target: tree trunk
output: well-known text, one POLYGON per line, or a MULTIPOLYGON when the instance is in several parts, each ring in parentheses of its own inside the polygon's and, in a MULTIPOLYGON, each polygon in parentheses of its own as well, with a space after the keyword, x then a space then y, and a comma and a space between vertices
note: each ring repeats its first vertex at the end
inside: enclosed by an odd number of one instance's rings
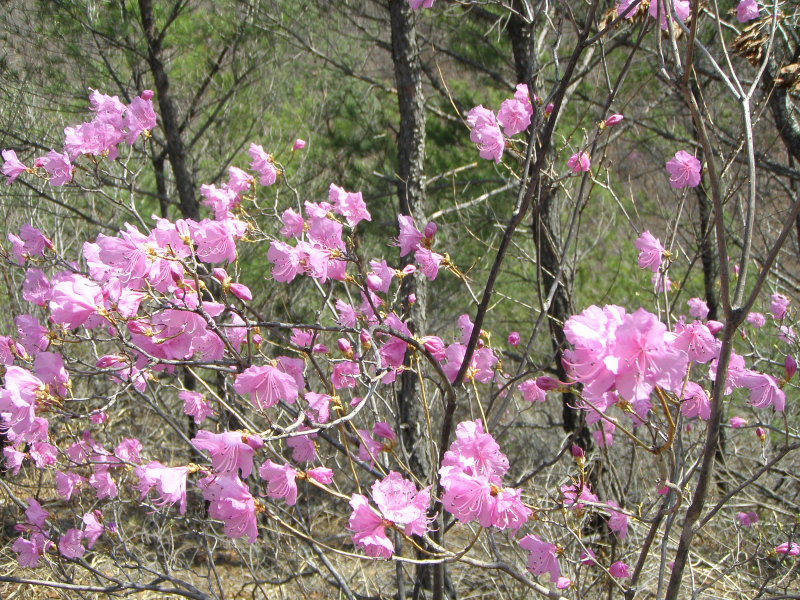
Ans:
POLYGON ((156 33, 154 14, 151 0, 139 0, 142 25, 148 49, 147 59, 155 84, 162 127, 165 137, 168 157, 174 176, 179 199, 179 206, 182 217, 197 220, 199 216, 199 206, 195 196, 195 185, 187 166, 186 150, 180 132, 180 122, 175 105, 170 93, 170 82, 162 60, 162 37, 156 33))

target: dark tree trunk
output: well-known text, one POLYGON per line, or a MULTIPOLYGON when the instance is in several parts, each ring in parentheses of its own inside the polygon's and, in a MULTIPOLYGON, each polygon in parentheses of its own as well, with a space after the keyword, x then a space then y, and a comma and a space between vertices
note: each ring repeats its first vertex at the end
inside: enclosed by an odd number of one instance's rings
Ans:
MULTIPOLYGON (((407 0, 390 0, 391 44, 400 119, 397 141, 398 159, 396 184, 399 203, 399 213, 415 217, 417 226, 424 226, 425 200, 424 156, 425 146, 425 111, 422 84, 422 72, 416 35, 414 16, 407 0)), ((406 370, 400 375, 398 397, 400 420, 400 439, 409 458, 410 466, 423 480, 435 473, 436 457, 428 456, 428 436, 425 430, 425 419, 416 371, 406 370)), ((425 332, 427 287, 423 278, 409 278, 403 280, 400 293, 407 324, 412 333, 425 332), (413 306, 408 300, 410 294, 417 296, 413 306)), ((433 587, 433 598, 440 600, 443 594, 445 574, 442 564, 429 569, 422 565, 417 568, 413 597, 418 599, 424 587, 433 587)), ((412 261, 412 255, 401 258, 402 267, 412 261)))
MULTIPOLYGON (((544 189, 538 204, 534 207, 532 229, 540 270, 538 283, 542 295, 546 297, 555 280, 553 275, 558 271, 561 258, 559 240, 555 226, 558 220, 557 198, 554 190, 544 189)), ((522 7, 520 1, 516 0, 514 6, 515 10, 509 20, 508 29, 518 82, 525 82, 533 93, 534 53, 531 27, 522 17, 522 7)), ((570 300, 571 292, 568 288, 568 283, 562 279, 558 284, 552 303, 548 309, 548 323, 554 355, 554 365, 558 378, 562 381, 566 381, 566 374, 562 362, 563 349, 567 346, 562 324, 570 315, 570 300)), ((573 408, 575 398, 570 394, 562 394, 562 410, 563 426, 566 432, 576 432, 577 443, 587 450, 591 447, 591 438, 583 425, 582 412, 573 408)))
MULTIPOLYGON (((414 23, 413 14, 406 0, 390 0, 389 5, 391 23, 392 53, 398 97, 400 124, 397 140, 398 156, 398 177, 396 182, 400 213, 416 217, 418 226, 424 226, 425 192, 424 163, 425 137, 425 117, 419 54, 414 23)), ((400 377, 399 405, 401 417, 401 438, 411 460, 411 467, 421 475, 431 474, 432 457, 428 457, 422 405, 420 398, 416 373, 407 370, 400 377)), ((425 330, 426 310, 426 287, 424 281, 416 278, 405 278, 401 286, 401 297, 410 330, 415 334, 425 330), (408 296, 413 293, 417 300, 412 306, 408 302, 408 296)), ((413 256, 408 255, 401 260, 404 265, 413 260, 413 256)))
POLYGON ((166 142, 168 159, 172 168, 179 199, 179 206, 182 217, 197 220, 199 216, 199 206, 195 196, 195 185, 187 166, 186 150, 180 132, 180 122, 175 105, 170 93, 170 81, 162 60, 162 36, 156 33, 153 9, 151 0, 139 0, 139 5, 143 29, 147 43, 148 54, 147 59, 155 84, 162 126, 166 142))

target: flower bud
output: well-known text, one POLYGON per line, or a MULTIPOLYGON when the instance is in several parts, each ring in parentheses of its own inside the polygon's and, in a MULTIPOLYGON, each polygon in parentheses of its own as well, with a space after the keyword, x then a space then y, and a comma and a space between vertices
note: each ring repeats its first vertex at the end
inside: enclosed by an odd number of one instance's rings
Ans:
POLYGON ((560 381, 551 377, 547 376, 541 376, 536 379, 536 385, 540 388, 545 391, 551 391, 558 390, 562 385, 560 381))
POLYGON ((514 331, 509 334, 508 338, 508 342, 510 346, 516 347, 520 342, 520 336, 518 332, 514 331))
POLYGON ((413 305, 416 301, 417 299, 416 294, 412 293, 408 295, 408 301, 409 305, 413 305))
POLYGON ((546 115, 550 115, 553 112, 554 108, 554 107, 553 103, 548 103, 546 106, 544 111, 546 115))
POLYGON ((791 355, 787 355, 784 362, 785 370, 785 377, 786 381, 790 381, 795 374, 797 370, 797 364, 795 360, 791 355))
POLYGON ((624 119, 623 115, 619 114, 613 114, 606 118, 604 122, 606 127, 611 127, 619 123, 624 119))
POLYGON ((299 139, 296 139, 293 145, 293 151, 305 149, 306 144, 305 140, 301 139, 297 138, 299 139))
POLYGON ((352 355, 352 346, 348 339, 343 338, 339 338, 337 341, 337 346, 342 353, 346 355, 352 355))
POLYGON ((582 459, 581 460, 585 458, 585 453, 583 449, 579 446, 575 444, 574 443, 571 447, 571 452, 574 458, 578 459, 582 459))
POLYGON ((152 90, 146 89, 141 92, 140 96, 142 99, 146 101, 151 99, 154 97, 154 93, 152 90))
POLYGON ((765 431, 761 426, 757 427, 755 431, 756 435, 762 444, 764 444, 766 440, 766 433, 765 431))
POLYGON ((369 332, 365 329, 361 329, 360 335, 359 337, 361 345, 365 348, 369 348, 371 344, 370 340, 370 336, 369 332))
POLYGON ((428 239, 432 239, 437 231, 437 225, 433 222, 429 222, 426 226, 424 230, 424 237, 428 239))

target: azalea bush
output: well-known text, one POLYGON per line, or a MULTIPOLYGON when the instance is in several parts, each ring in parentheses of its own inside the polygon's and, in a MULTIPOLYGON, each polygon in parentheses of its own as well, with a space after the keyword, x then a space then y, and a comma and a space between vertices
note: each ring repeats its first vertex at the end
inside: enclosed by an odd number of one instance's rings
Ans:
MULTIPOLYGON (((0 338, 4 474, 0 482, 17 520, 5 550, 17 567, 0 581, 111 596, 137 592, 200 598, 225 597, 222 553, 239 554, 243 584, 257 589, 309 574, 347 598, 457 595, 456 573, 478 586, 476 573, 501 573, 507 589, 551 597, 633 596, 644 587, 678 598, 682 585, 697 592, 725 575, 711 568, 700 582, 683 581, 692 552, 711 562, 734 561, 753 589, 787 589, 797 573, 798 515, 757 502, 763 480, 786 476, 779 469, 800 450, 794 381, 798 347, 790 298, 769 288, 787 227, 773 240, 755 281, 748 283, 749 249, 743 248, 736 275, 721 267, 722 318, 710 319, 706 301, 694 296, 675 306, 671 276, 685 268, 678 250, 646 229, 627 240, 650 282, 643 306, 586 306, 564 321, 563 373, 526 362, 523 342, 532 331, 487 331, 482 326, 494 291, 492 278, 476 293, 455 248, 443 247, 438 224, 398 214, 396 235, 379 255, 366 252, 359 235, 372 216, 362 193, 331 184, 326 198, 307 198, 291 185, 291 157, 306 145, 301 139, 284 153, 250 143, 247 162, 226 168, 227 179, 200 188, 206 212, 202 219, 139 215, 113 235, 99 233, 76 249, 30 223, 6 236, 5 268, 18 274, 26 310, 14 317, 15 331, 0 338), (303 285, 314 318, 288 323, 261 312, 259 299, 241 278, 243 247, 264 256, 265 277, 283 286, 303 285), (410 327, 417 294, 405 293, 411 280, 433 286, 446 277, 473 307, 440 335, 410 327), (545 417, 565 396, 590 435, 562 432, 545 417), (716 479, 724 442, 756 455, 726 481, 716 479), (411 377, 421 422, 406 422, 397 388, 411 377), (736 549, 729 540, 696 541, 714 519, 736 533, 736 549)), ((463 116, 477 155, 519 179, 520 193, 494 259, 495 269, 547 176, 576 192, 576 214, 585 188, 600 174, 613 131, 625 124, 625 114, 609 110, 581 146, 547 154, 569 79, 541 99, 524 81, 496 109, 476 105, 463 116)), ((66 128, 63 147, 28 161, 4 149, 2 171, 7 184, 75 188, 99 195, 104 177, 133 184, 135 151, 160 124, 149 89, 129 102, 92 89, 89 121, 66 128)), ((657 177, 683 198, 706 180, 715 191, 722 179, 697 116, 705 164, 690 149, 674 148, 657 177)), ((674 33, 698 8, 678 1, 658 3, 619 2, 615 23, 632 18, 674 33)), ((714 216, 722 258, 727 261, 725 225, 732 217, 714 190, 714 216)), ((738 19, 759 17, 746 0, 738 19)))

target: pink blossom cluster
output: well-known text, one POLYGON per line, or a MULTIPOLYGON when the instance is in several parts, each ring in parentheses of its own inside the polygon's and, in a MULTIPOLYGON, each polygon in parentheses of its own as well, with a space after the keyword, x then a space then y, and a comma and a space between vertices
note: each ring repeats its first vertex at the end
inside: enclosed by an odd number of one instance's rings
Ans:
POLYGON ((532 101, 539 101, 535 94, 531 96, 526 84, 521 83, 516 86, 516 91, 513 97, 503 101, 496 116, 494 112, 480 105, 473 108, 467 113, 467 123, 471 130, 469 139, 478 146, 481 157, 499 163, 505 148, 506 141, 504 135, 509 138, 527 129, 530 125, 534 110, 532 101))
POLYGON ((8 179, 5 184, 12 183, 22 172, 35 172, 39 168, 45 169, 51 186, 62 186, 71 181, 73 173, 73 161, 83 154, 115 160, 119 154, 118 147, 123 141, 130 145, 134 144, 140 135, 147 134, 156 126, 157 120, 152 101, 153 91, 146 90, 132 100, 127 106, 116 96, 110 96, 93 89, 90 98, 90 108, 95 114, 93 119, 78 126, 65 128, 64 152, 60 153, 52 149, 46 156, 36 158, 32 169, 27 167, 19 161, 14 150, 2 150, 4 164, 0 170, 8 179))
MULTIPOLYGON (((669 30, 668 19, 672 19, 674 15, 682 22, 686 21, 691 12, 691 5, 690 0, 673 0, 669 3, 662 0, 652 0, 649 5, 648 14, 653 18, 660 18, 660 25, 663 30, 669 30), (674 14, 671 13, 670 7, 674 7, 674 14)), ((631 5, 638 5, 641 0, 617 0, 617 14, 622 15, 624 14, 626 19, 632 19, 635 15, 637 11, 637 6, 631 5)), ((672 26, 677 27, 674 23, 672 26)))
POLYGON ((389 559, 394 552, 394 545, 385 532, 387 528, 396 528, 408 536, 423 536, 428 530, 427 509, 430 503, 430 486, 418 491, 413 483, 405 479, 397 472, 391 471, 382 481, 375 481, 372 487, 372 497, 378 510, 370 506, 368 498, 361 494, 354 494, 349 501, 353 511, 348 521, 348 528, 354 532, 353 542, 369 556, 389 559))
MULTIPOLYGON (((720 324, 697 320, 690 322, 678 321, 672 332, 652 314, 642 308, 630 314, 619 306, 591 307, 567 320, 564 329, 567 339, 573 347, 564 352, 564 366, 573 381, 583 384, 584 407, 589 411, 587 421, 596 423, 610 406, 623 401, 633 408, 635 419, 644 420, 651 408, 651 395, 657 387, 680 398, 683 413, 689 417, 709 418, 709 401, 706 392, 699 384, 686 379, 692 374, 688 371, 690 364, 710 364, 709 375, 712 379, 716 376, 716 362, 721 344, 713 335, 721 328, 720 324)), ((750 404, 757 408, 773 407, 777 411, 784 411, 785 395, 773 376, 747 369, 741 356, 732 353, 725 393, 730 394, 734 388, 746 388, 750 393, 750 404)))
POLYGON ((440 479, 444 492, 441 504, 460 521, 466 523, 475 520, 483 527, 493 526, 499 529, 509 529, 515 532, 527 521, 532 512, 522 501, 520 489, 502 487, 502 478, 509 468, 508 459, 490 434, 484 432, 482 422, 477 420, 461 422, 456 429, 456 439, 445 454, 439 471, 440 479))

